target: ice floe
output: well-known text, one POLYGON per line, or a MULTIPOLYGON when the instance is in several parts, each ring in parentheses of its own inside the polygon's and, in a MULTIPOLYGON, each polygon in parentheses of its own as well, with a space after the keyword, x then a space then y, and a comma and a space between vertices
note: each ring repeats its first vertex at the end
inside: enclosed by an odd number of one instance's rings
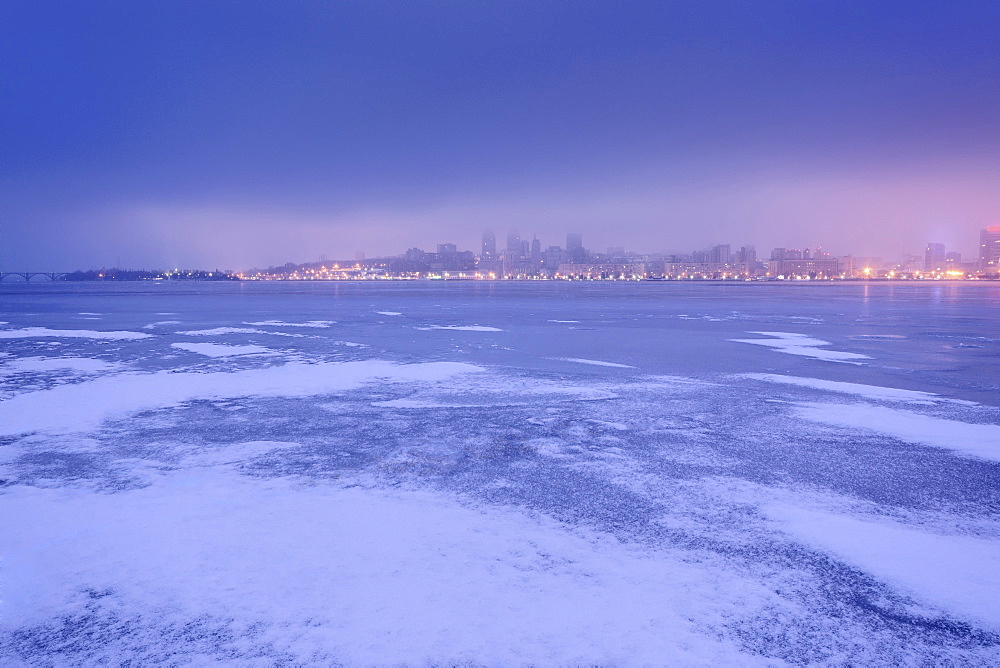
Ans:
POLYGON ((20 329, 8 330, 0 330, 0 338, 12 339, 17 338, 46 338, 50 337, 69 338, 79 338, 113 340, 129 340, 149 338, 151 334, 127 331, 100 331, 86 330, 52 329, 41 327, 29 327, 20 329))
POLYGON ((858 363, 857 360, 870 359, 868 355, 826 349, 821 346, 833 345, 829 341, 813 338, 801 333, 752 331, 751 334, 773 337, 769 339, 730 339, 730 341, 770 347, 780 352, 834 362, 858 363))
POLYGON ((391 316, 401 316, 404 314, 400 312, 388 311, 376 311, 376 313, 380 315, 391 316))

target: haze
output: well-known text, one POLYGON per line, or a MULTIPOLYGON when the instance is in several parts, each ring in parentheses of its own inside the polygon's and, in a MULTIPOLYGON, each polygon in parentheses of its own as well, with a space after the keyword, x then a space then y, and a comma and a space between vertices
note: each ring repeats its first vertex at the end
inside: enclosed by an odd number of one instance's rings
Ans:
POLYGON ((489 3, 403 2, 208 3, 204 2, 7 2, 0 7, 0 227, 0 269, 61 270, 102 266, 243 268, 315 259, 386 255, 447 241, 475 250, 484 227, 537 235, 546 244, 562 244, 568 231, 582 232, 588 248, 622 245, 636 251, 683 251, 720 243, 824 247, 834 253, 896 256, 936 240, 973 257, 979 228, 1000 223, 1000 4, 989 2, 504 2, 489 3))

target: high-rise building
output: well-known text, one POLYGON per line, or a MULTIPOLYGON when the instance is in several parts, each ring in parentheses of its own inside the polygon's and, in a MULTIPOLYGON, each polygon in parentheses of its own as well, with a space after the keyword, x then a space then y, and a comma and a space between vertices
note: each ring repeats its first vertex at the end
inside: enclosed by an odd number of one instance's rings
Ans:
POLYGON ((932 271, 944 271, 946 266, 946 251, 944 243, 929 242, 925 250, 924 270, 929 272, 932 271))
POLYGON ((506 253, 508 257, 516 257, 518 258, 523 256, 523 245, 519 233, 516 229, 512 229, 507 233, 506 253))
POLYGON ((981 230, 980 237, 980 251, 979 255, 980 267, 983 271, 992 272, 1000 271, 1000 225, 995 225, 981 230))
POLYGON ((533 236, 533 240, 531 241, 530 254, 530 259, 535 262, 541 261, 541 246, 540 242, 537 238, 537 236, 533 236))
POLYGON ((486 229, 483 234, 482 238, 481 255, 482 259, 488 261, 495 259, 497 254, 496 235, 492 229, 486 229))
POLYGON ((573 263, 580 263, 586 260, 586 253, 583 247, 582 240, 582 234, 578 233, 568 233, 567 236, 566 249, 573 263))
POLYGON ((741 247, 736 256, 736 261, 749 267, 751 267, 755 264, 757 259, 755 247, 752 245, 747 245, 741 247))
POLYGON ((710 263, 723 264, 727 264, 730 262, 731 248, 729 244, 724 244, 720 245, 717 245, 710 250, 708 260, 710 263))
POLYGON ((437 244, 437 250, 438 254, 452 254, 457 252, 457 248, 456 244, 448 243, 437 244))

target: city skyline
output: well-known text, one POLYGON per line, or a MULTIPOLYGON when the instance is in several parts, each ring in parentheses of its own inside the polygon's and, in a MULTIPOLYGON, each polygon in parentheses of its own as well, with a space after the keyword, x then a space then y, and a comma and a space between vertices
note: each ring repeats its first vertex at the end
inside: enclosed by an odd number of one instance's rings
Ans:
POLYGON ((0 266, 7 270, 98 265, 250 267, 321 252, 334 256, 385 255, 439 236, 474 249, 479 227, 517 228, 551 239, 575 228, 598 246, 621 245, 664 253, 724 243, 801 247, 822 243, 861 254, 920 253, 928 239, 973 254, 977 230, 1000 223, 1000 64, 994 56, 1000 5, 970 2, 776 3, 514 3, 446 6, 422 2, 380 6, 362 2, 236 5, 186 2, 119 4, 51 2, 5 4, 0 15, 4 87, 0 227, 0 266))
POLYGON ((601 250, 586 247, 581 232, 567 232, 564 246, 545 244, 533 233, 530 241, 515 228, 509 229, 501 245, 493 228, 484 229, 478 251, 460 250, 457 244, 449 242, 436 243, 436 252, 414 246, 399 253, 368 258, 359 250, 353 260, 320 254, 318 261, 289 261, 279 266, 232 269, 129 268, 122 264, 69 271, 0 271, 0 280, 10 275, 28 280, 39 275, 51 280, 145 280, 162 279, 227 280, 237 278, 269 279, 406 278, 430 276, 490 279, 521 278, 623 277, 638 278, 738 278, 742 277, 811 278, 973 278, 1000 275, 1000 225, 981 229, 976 253, 971 255, 950 249, 945 243, 928 241, 922 255, 908 253, 893 257, 862 256, 851 253, 833 254, 820 245, 801 248, 776 247, 759 256, 755 244, 721 244, 679 253, 642 252, 620 245, 601 250))

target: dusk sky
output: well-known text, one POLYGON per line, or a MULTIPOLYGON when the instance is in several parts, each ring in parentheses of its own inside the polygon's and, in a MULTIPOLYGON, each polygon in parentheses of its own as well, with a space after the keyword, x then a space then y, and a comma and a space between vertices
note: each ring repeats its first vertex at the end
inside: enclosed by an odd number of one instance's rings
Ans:
POLYGON ((414 245, 428 250, 445 241, 476 251, 483 228, 538 235, 544 245, 564 244, 566 232, 581 231, 588 249, 620 245, 641 252, 684 252, 719 243, 755 244, 763 256, 773 246, 821 246, 836 254, 899 256, 937 240, 972 257, 980 228, 1000 223, 1000 2, 759 1, 755 2, 512 2, 117 2, 8 0, 0 4, 0 270, 64 270, 102 266, 244 268, 318 259, 397 254, 414 245))

